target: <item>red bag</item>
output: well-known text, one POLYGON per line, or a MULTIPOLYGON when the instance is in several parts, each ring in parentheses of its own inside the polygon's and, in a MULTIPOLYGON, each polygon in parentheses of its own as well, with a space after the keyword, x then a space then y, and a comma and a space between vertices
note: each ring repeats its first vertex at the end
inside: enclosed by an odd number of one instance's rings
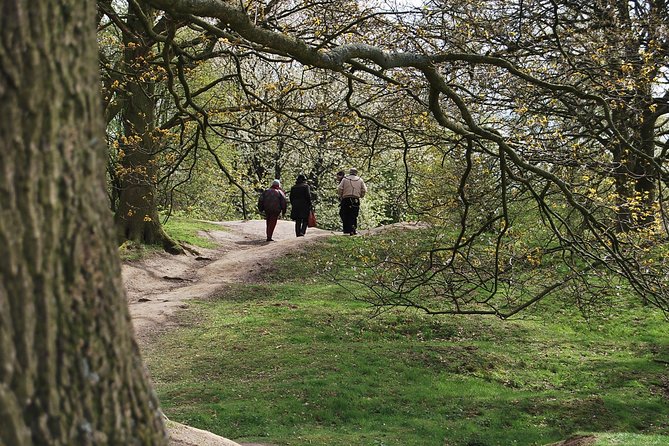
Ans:
POLYGON ((308 218, 308 227, 316 227, 317 225, 317 220, 314 211, 310 211, 308 218))

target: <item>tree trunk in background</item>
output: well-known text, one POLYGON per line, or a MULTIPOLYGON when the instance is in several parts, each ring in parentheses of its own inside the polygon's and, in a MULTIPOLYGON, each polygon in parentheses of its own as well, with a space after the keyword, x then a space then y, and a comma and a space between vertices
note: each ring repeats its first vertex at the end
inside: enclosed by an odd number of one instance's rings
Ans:
MULTIPOLYGON (((138 15, 131 5, 127 21, 128 28, 134 31, 133 35, 124 34, 124 71, 128 80, 123 95, 122 119, 124 132, 123 155, 120 159, 120 168, 117 172, 120 188, 118 192, 119 200, 114 221, 120 241, 130 240, 140 243, 162 245, 165 250, 174 254, 184 253, 183 248, 166 234, 161 225, 156 203, 158 167, 156 158, 158 135, 154 134, 156 130, 155 107, 155 84, 148 61, 151 57, 152 39, 148 36, 138 15)), ((143 12, 147 17, 152 18, 151 9, 147 7, 143 12)))
POLYGON ((7 0, 0 3, 0 199, 0 413, 0 444, 9 446, 58 445, 166 445, 167 440, 158 403, 142 365, 131 324, 121 280, 120 267, 105 187, 105 153, 95 29, 96 4, 92 1, 70 0, 7 0))
POLYGON ((647 99, 645 103, 640 103, 638 115, 631 113, 615 113, 613 117, 618 117, 620 129, 631 129, 626 136, 639 153, 635 153, 623 144, 618 142, 614 144, 610 151, 613 157, 615 186, 617 198, 617 230, 624 232, 641 229, 653 224, 656 212, 655 205, 657 197, 657 187, 655 181, 657 174, 655 168, 649 160, 654 159, 655 137, 654 131, 655 125, 655 120, 648 104, 651 100, 647 99), (621 114, 625 117, 624 121, 619 118, 621 114))

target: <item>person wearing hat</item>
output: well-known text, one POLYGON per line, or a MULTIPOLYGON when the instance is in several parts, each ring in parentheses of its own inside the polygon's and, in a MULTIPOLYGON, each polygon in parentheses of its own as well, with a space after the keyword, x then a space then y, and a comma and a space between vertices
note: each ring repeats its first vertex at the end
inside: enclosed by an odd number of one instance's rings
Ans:
POLYGON ((307 231, 309 214, 313 209, 311 197, 311 191, 304 174, 299 174, 296 179, 296 183, 291 189, 289 193, 289 197, 291 205, 291 217, 295 222, 295 232, 297 237, 304 236, 307 231))
POLYGON ((341 213, 343 225, 343 230, 344 234, 357 235, 357 219, 359 214, 360 204, 360 199, 364 197, 367 191, 365 183, 357 174, 357 169, 351 168, 348 175, 344 176, 338 186, 338 194, 341 201, 341 213))
MULTIPOLYGON (((335 183, 337 187, 341 182, 345 175, 345 171, 341 170, 336 173, 335 178, 335 183)), ((342 202, 340 197, 338 197, 339 201, 339 210, 338 214, 342 223, 342 227, 343 227, 344 221, 344 216, 342 208, 342 202)))
POLYGON ((269 188, 264 191, 260 196, 258 202, 258 209, 260 213, 265 215, 266 223, 266 229, 267 241, 273 241, 272 237, 280 214, 285 215, 287 208, 286 196, 281 188, 280 180, 275 179, 269 188))

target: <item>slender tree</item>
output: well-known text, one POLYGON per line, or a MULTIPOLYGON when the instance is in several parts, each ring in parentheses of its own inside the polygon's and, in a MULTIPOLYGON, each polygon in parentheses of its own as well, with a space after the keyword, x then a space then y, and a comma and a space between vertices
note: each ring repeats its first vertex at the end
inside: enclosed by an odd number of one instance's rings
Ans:
POLYGON ((76 0, 6 0, 0 6, 0 131, 0 242, 3 247, 0 270, 0 444, 9 446, 50 445, 167 445, 160 409, 143 367, 135 341, 121 281, 120 267, 104 183, 105 154, 104 127, 100 100, 95 29, 95 2, 76 0))

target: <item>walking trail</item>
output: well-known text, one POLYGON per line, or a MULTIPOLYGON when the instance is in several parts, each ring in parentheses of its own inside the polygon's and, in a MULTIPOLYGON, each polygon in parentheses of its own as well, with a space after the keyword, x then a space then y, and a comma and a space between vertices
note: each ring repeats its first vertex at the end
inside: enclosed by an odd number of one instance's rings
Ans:
MULTIPOLYGON (((216 295, 229 283, 249 283, 264 272, 272 267, 272 260, 304 249, 314 241, 333 234, 333 232, 310 227, 305 237, 295 237, 293 221, 279 220, 273 236, 274 242, 265 242, 265 220, 220 222, 221 231, 207 231, 206 236, 217 242, 218 247, 214 249, 196 248, 199 254, 174 256, 166 253, 157 254, 141 261, 127 262, 123 265, 123 277, 136 338, 141 349, 148 345, 155 336, 173 328, 180 309, 187 308, 189 299, 201 299, 216 295)), ((239 446, 240 444, 205 431, 168 421, 171 446, 239 446)), ((271 446, 246 443, 240 446, 271 446)))

